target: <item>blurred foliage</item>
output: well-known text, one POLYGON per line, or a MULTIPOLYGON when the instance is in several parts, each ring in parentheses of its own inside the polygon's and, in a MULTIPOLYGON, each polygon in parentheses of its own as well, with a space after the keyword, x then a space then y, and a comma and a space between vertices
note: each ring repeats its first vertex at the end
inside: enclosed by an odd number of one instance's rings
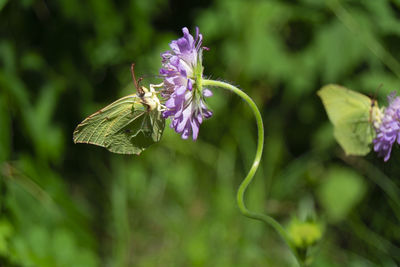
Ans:
POLYGON ((357 173, 347 168, 339 168, 331 167, 331 168, 326 175, 327 176, 324 181, 320 186, 318 194, 319 196, 319 201, 326 211, 329 218, 333 222, 345 219, 351 211, 363 198, 365 191, 365 185, 362 180, 364 179, 357 173))
POLYGON ((225 91, 215 89, 209 104, 215 116, 203 123, 198 142, 184 141, 170 129, 166 129, 163 139, 139 157, 115 155, 97 147, 86 145, 72 145, 73 128, 88 115, 121 96, 131 93, 129 63, 136 62, 138 76, 145 77, 144 84, 159 82, 160 53, 168 49, 168 42, 181 35, 181 28, 199 26, 204 38, 203 44, 211 49, 204 54, 205 73, 209 78, 230 80, 252 96, 262 111, 267 134, 262 166, 247 193, 249 208, 269 213, 289 228, 295 217, 311 212, 324 228, 322 239, 316 244, 313 266, 396 266, 400 264, 400 217, 398 147, 394 148, 391 160, 385 164, 372 153, 366 159, 345 157, 333 138, 331 125, 315 92, 324 84, 334 82, 375 97, 385 105, 387 93, 400 87, 400 19, 400 1, 269 0, 152 1, 0 0, 0 248, 0 266, 294 266, 294 258, 275 232, 260 223, 241 216, 235 204, 236 189, 249 167, 254 156, 256 129, 251 112, 241 100, 225 91))

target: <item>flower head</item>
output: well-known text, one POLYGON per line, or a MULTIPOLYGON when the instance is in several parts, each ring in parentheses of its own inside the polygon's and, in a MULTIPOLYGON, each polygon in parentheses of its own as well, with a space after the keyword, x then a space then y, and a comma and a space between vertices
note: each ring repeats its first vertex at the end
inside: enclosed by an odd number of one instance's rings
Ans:
POLYGON ((388 96, 389 106, 385 111, 381 122, 376 130, 377 136, 373 141, 374 147, 374 151, 377 152, 379 157, 384 157, 384 161, 387 161, 390 157, 392 147, 396 140, 399 145, 400 143, 400 97, 396 97, 395 91, 388 96))
POLYGON ((171 50, 162 53, 162 66, 160 73, 164 78, 164 88, 160 94, 166 99, 165 105, 166 109, 163 113, 164 118, 171 117, 171 127, 185 139, 192 135, 193 141, 197 139, 200 125, 204 118, 212 117, 212 113, 205 104, 204 98, 213 95, 209 89, 202 88, 202 74, 203 70, 202 61, 202 37, 197 27, 195 38, 191 35, 186 27, 182 29, 184 36, 170 43, 171 50))

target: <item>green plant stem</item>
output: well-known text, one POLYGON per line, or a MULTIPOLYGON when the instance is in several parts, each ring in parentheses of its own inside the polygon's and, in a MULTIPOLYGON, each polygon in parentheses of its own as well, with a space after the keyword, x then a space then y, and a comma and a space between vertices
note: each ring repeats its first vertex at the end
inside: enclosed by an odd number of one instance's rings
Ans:
POLYGON ((327 2, 328 7, 332 10, 337 17, 348 29, 353 35, 358 36, 360 40, 364 43, 369 50, 385 65, 398 77, 400 78, 400 64, 391 53, 384 48, 378 41, 364 31, 362 29, 355 19, 352 17, 351 13, 346 10, 342 5, 340 0, 331 0, 327 2))
POLYGON ((238 88, 232 85, 225 82, 212 80, 202 79, 202 86, 210 86, 223 88, 231 91, 239 96, 248 103, 252 110, 254 114, 257 123, 258 133, 258 138, 256 154, 252 165, 247 175, 242 182, 239 187, 237 193, 237 203, 241 213, 245 216, 254 219, 259 220, 269 225, 276 230, 281 237, 287 244, 296 258, 300 266, 303 266, 303 262, 299 256, 295 248, 289 238, 285 230, 282 225, 273 218, 265 214, 260 213, 251 211, 247 208, 244 202, 244 194, 248 186, 252 181, 260 163, 263 151, 264 139, 264 131, 262 117, 256 105, 252 99, 245 93, 238 88))
POLYGON ((395 215, 400 221, 400 190, 398 186, 394 182, 375 166, 367 161, 361 158, 347 157, 340 153, 339 157, 345 162, 354 168, 358 170, 371 180, 383 190, 387 196, 392 202, 392 207, 395 215))

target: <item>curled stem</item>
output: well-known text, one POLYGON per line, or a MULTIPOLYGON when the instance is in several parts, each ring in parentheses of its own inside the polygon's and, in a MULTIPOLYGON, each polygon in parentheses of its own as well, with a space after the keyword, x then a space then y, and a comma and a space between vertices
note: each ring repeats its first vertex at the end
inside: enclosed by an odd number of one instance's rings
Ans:
POLYGON ((231 91, 239 96, 248 103, 252 110, 254 114, 257 123, 258 133, 258 137, 256 154, 252 165, 247 175, 242 182, 239 187, 237 193, 237 203, 241 213, 245 216, 254 219, 259 220, 265 223, 275 229, 281 237, 286 243, 289 247, 296 258, 300 266, 303 266, 303 262, 298 254, 296 249, 293 244, 290 240, 285 230, 280 223, 270 216, 260 213, 249 210, 246 206, 244 202, 244 194, 248 186, 252 181, 260 163, 263 151, 264 139, 264 129, 263 124, 262 117, 259 110, 253 100, 245 93, 238 88, 228 83, 220 81, 202 79, 202 86, 211 86, 223 88, 231 91))

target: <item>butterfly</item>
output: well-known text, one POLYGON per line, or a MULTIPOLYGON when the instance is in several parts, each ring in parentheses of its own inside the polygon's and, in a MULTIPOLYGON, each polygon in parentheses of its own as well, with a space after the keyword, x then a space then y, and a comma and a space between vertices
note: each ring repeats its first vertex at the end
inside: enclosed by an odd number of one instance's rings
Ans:
POLYGON ((134 83, 137 89, 137 93, 126 96, 119 99, 91 115, 81 122, 76 128, 73 133, 73 139, 74 143, 83 143, 97 145, 105 148, 114 153, 127 154, 139 154, 149 146, 154 143, 160 141, 165 127, 165 120, 162 116, 162 112, 163 108, 157 95, 155 88, 164 86, 162 84, 156 85, 150 84, 149 89, 139 85, 140 79, 137 81, 134 74, 134 64, 132 64, 131 70, 134 83))
POLYGON ((328 116, 334 127, 334 136, 347 155, 355 155, 362 156, 369 153, 371 144, 376 135, 374 125, 379 121, 382 116, 382 111, 378 106, 377 101, 357 92, 335 84, 331 84, 323 87, 317 92, 322 101, 328 116))

